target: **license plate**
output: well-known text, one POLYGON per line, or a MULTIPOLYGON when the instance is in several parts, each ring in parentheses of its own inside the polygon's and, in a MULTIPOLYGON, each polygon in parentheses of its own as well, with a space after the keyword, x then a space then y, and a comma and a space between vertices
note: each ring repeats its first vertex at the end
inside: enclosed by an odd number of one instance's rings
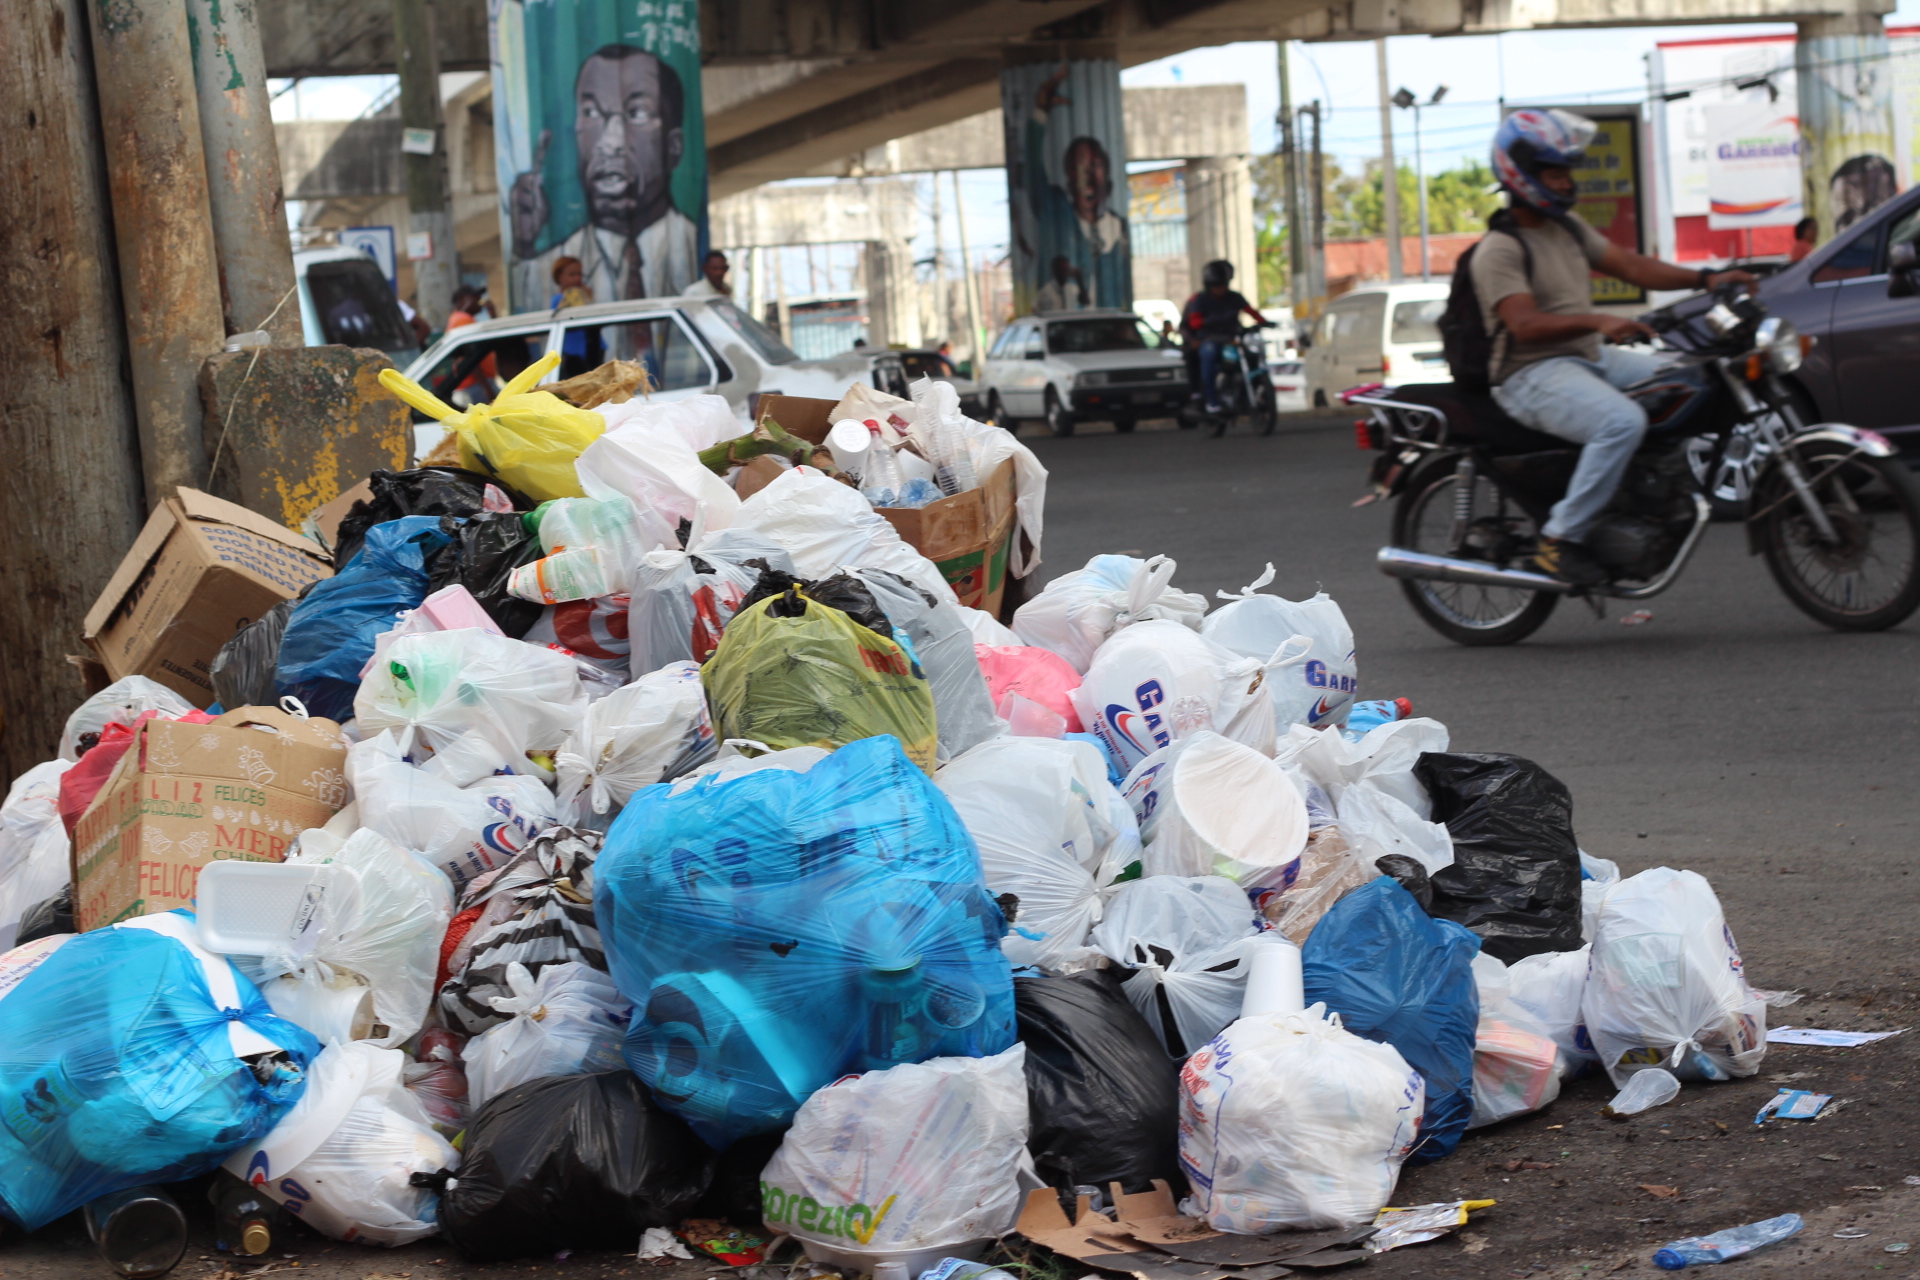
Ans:
POLYGON ((1133 404, 1156 404, 1160 402, 1161 396, 1156 392, 1133 392, 1130 398, 1133 404))

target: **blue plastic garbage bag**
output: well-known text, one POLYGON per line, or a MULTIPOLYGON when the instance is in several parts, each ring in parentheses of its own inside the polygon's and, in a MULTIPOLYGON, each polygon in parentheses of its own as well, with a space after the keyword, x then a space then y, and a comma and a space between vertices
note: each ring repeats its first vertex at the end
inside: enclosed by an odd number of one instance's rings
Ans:
POLYGON ((45 939, 9 954, 0 970, 0 1218, 30 1231, 116 1189, 188 1178, 211 1170, 235 1149, 259 1139, 276 1125, 305 1089, 305 1071, 320 1047, 307 1031, 274 1015, 259 991, 225 959, 199 949, 192 914, 178 911, 145 916, 79 935, 45 939))
POLYGON ((300 698, 310 713, 338 721, 351 719, 361 671, 374 651, 374 638, 393 627, 401 612, 419 607, 429 590, 426 558, 452 540, 436 516, 409 516, 368 528, 363 547, 334 577, 320 581, 296 605, 286 625, 278 656, 277 685, 280 693, 300 698))
POLYGON ((1480 942, 1472 932, 1452 921, 1430 918, 1412 895, 1391 877, 1380 877, 1346 895, 1315 925, 1302 952, 1306 1002, 1324 1001, 1330 1011, 1339 1013, 1346 1029, 1367 1039, 1392 1045, 1426 1081, 1426 1110, 1420 1126, 1420 1141, 1407 1161, 1408 1167, 1428 1163, 1452 1152, 1471 1118, 1473 1056, 1479 1013, 1478 994, 1471 967, 1480 942))
POLYGON ((777 767, 648 788, 633 797, 614 824, 595 868, 595 912, 615 983, 636 1007, 625 1045, 626 1062, 665 1105, 715 1148, 784 1126, 808 1095, 841 1076, 944 1056, 990 1056, 1013 1045, 1016 1031, 1011 972, 1000 946, 1007 922, 984 882, 976 846, 948 802, 889 734, 845 744, 804 774, 777 767))

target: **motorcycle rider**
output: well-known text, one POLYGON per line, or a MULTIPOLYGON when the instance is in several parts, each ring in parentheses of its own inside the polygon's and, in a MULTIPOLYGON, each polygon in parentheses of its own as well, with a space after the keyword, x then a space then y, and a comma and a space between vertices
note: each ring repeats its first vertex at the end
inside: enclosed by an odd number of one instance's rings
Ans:
POLYGON ((1649 290, 1708 289, 1727 282, 1755 283, 1750 273, 1679 267, 1610 243, 1573 211, 1578 192, 1573 171, 1583 167, 1596 124, 1566 111, 1522 110, 1506 116, 1492 144, 1492 167, 1508 198, 1511 222, 1495 221, 1472 255, 1470 270, 1486 333, 1494 339, 1488 379, 1499 408, 1529 427, 1583 446, 1566 494, 1553 508, 1538 541, 1534 568, 1565 582, 1595 586, 1607 578, 1581 541, 1616 491, 1649 425, 1643 408, 1620 390, 1652 376, 1665 361, 1649 353, 1625 350, 1615 344, 1653 338, 1653 330, 1638 320, 1592 311, 1591 273, 1596 270, 1649 290))
POLYGON ((1204 267, 1202 275, 1203 289, 1188 300, 1183 309, 1182 324, 1189 344, 1198 341, 1198 370, 1200 385, 1196 390, 1205 397, 1205 413, 1217 414, 1223 411, 1217 397, 1216 379, 1221 345, 1235 342, 1241 330, 1240 315, 1250 315, 1259 327, 1266 327, 1268 323, 1243 295, 1230 289, 1235 267, 1225 259, 1209 261, 1204 267))

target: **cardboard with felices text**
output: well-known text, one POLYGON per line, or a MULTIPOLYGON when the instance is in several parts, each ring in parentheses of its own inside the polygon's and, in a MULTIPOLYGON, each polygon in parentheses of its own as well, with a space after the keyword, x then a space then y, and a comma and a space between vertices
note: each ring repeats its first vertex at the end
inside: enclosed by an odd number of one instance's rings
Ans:
POLYGON ((142 915, 192 906, 199 870, 217 859, 282 862, 298 832, 322 825, 347 802, 346 743, 336 723, 320 718, 302 719, 275 708, 243 706, 206 725, 156 719, 142 723, 126 753, 76 825, 72 847, 75 921, 81 932, 142 915))

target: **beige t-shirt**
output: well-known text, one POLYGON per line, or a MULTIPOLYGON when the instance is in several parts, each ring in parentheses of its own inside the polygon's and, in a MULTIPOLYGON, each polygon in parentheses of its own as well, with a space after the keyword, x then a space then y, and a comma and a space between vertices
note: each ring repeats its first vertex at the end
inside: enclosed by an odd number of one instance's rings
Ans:
POLYGON ((1472 257, 1471 270, 1486 332, 1494 336, 1491 382, 1497 385, 1527 364, 1561 355, 1597 360, 1602 340, 1598 332, 1552 343, 1514 344, 1497 318, 1497 303, 1516 294, 1531 294, 1540 311, 1556 314, 1578 314, 1592 311, 1591 269, 1597 266, 1611 243, 1575 214, 1569 212, 1562 222, 1549 221, 1537 228, 1517 228, 1532 253, 1532 275, 1528 275, 1526 257, 1514 235, 1491 231, 1481 239, 1472 257))

